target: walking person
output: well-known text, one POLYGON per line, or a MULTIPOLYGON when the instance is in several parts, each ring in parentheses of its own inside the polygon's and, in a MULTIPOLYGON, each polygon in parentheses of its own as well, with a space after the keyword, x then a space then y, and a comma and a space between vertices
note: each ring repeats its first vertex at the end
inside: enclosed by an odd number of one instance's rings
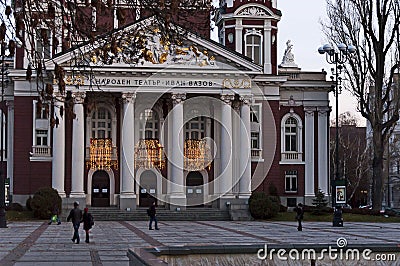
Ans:
POLYGON ((298 222, 298 231, 302 231, 302 222, 304 214, 303 206, 302 203, 299 203, 295 209, 296 213, 296 219, 298 222))
POLYGON ((155 229, 158 230, 159 230, 158 223, 156 215, 156 204, 154 201, 148 210, 148 214, 150 218, 149 226, 149 230, 153 230, 152 225, 153 220, 155 223, 155 229))
POLYGON ((84 208, 83 219, 83 227, 86 233, 86 238, 85 242, 88 243, 89 243, 89 231, 92 227, 94 224, 94 220, 92 215, 88 212, 88 208, 84 208))
POLYGON ((68 217, 67 218, 68 223, 71 219, 72 221, 72 222, 74 230, 74 234, 72 239, 71 239, 74 244, 76 239, 76 244, 78 244, 80 243, 79 230, 80 223, 82 222, 82 210, 79 209, 79 202, 77 201, 74 202, 74 207, 70 212, 68 217))

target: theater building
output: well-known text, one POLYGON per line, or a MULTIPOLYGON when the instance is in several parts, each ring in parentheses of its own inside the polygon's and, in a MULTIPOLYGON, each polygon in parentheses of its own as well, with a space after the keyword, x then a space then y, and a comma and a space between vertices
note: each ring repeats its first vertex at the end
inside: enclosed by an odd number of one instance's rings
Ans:
POLYGON ((325 81, 325 73, 304 71, 295 64, 293 47, 289 40, 282 63, 277 57, 278 29, 281 11, 277 9, 276 1, 232 1, 223 1, 215 20, 218 31, 218 42, 210 40, 209 33, 189 32, 179 44, 171 45, 164 43, 156 27, 148 31, 146 49, 150 52, 136 64, 130 64, 132 54, 126 52, 138 23, 151 24, 152 17, 115 26, 113 34, 126 37, 126 46, 120 48, 115 60, 110 64, 102 64, 95 46, 82 44, 66 50, 49 42, 48 47, 36 46, 44 54, 46 71, 54 74, 56 64, 65 68, 66 93, 60 92, 54 80, 54 94, 58 99, 53 106, 38 103, 38 91, 34 73, 31 81, 25 80, 29 61, 28 56, 22 48, 17 50, 14 69, 10 71, 6 97, 7 105, 3 107, 7 122, 7 172, 13 202, 25 203, 26 199, 41 187, 50 186, 56 189, 65 202, 79 201, 89 206, 117 206, 121 209, 146 207, 154 200, 167 208, 201 206, 225 209, 227 205, 245 203, 253 191, 268 191, 274 186, 284 205, 293 206, 300 202, 310 204, 319 188, 329 195, 329 98, 330 84, 325 81), (56 122, 49 117, 48 107, 56 114, 56 122), (71 103, 73 112, 66 111, 71 103))

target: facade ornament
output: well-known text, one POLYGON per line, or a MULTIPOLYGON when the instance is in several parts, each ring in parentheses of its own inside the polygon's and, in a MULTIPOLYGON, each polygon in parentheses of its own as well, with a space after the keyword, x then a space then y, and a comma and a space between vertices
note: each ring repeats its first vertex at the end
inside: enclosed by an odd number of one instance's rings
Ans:
POLYGON ((278 66, 283 67, 293 67, 297 68, 299 66, 295 63, 294 59, 294 55, 292 51, 293 49, 293 44, 291 44, 291 40, 288 40, 286 43, 286 48, 283 56, 282 63, 278 66))
POLYGON ((171 96, 171 98, 173 102, 174 105, 182 103, 186 98, 186 94, 184 93, 173 93, 171 96))
POLYGON ((240 99, 242 103, 242 104, 247 105, 253 104, 252 103, 252 99, 253 101, 252 95, 242 95, 241 94, 240 99))
POLYGON ((124 104, 129 103, 134 103, 134 102, 136 98, 136 93, 128 92, 126 93, 122 93, 121 97, 124 104))
POLYGON ((111 65, 113 62, 129 64, 135 64, 166 65, 186 65, 202 67, 217 67, 215 60, 215 56, 210 54, 208 50, 200 48, 192 44, 185 44, 179 41, 172 43, 162 37, 160 30, 161 29, 155 28, 136 37, 134 32, 126 31, 122 32, 121 35, 117 36, 119 39, 115 51, 106 57, 101 53, 97 53, 93 52, 87 55, 92 64, 97 65, 104 62, 111 65), (138 39, 146 45, 141 51, 133 55, 131 47, 137 45, 138 39))
POLYGON ((234 95, 230 94, 221 94, 221 100, 225 103, 229 105, 231 105, 231 104, 234 99, 234 95))
POLYGON ((84 92, 74 92, 72 95, 75 104, 83 104, 86 96, 86 93, 84 92))
POLYGON ((238 15, 255 16, 267 16, 271 15, 264 10, 260 8, 256 7, 252 6, 254 7, 249 7, 244 9, 238 13, 238 15))
POLYGON ((289 111, 291 115, 294 113, 294 108, 292 107, 296 106, 296 103, 293 97, 293 95, 291 95, 288 101, 288 104, 290 108, 290 111, 289 111))

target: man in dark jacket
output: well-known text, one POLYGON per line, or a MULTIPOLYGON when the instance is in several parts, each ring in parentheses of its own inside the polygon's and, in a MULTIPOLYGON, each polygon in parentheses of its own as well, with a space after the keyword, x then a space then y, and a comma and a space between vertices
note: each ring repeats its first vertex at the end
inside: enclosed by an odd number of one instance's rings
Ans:
POLYGON ((71 210, 67 219, 68 223, 71 219, 74 229, 74 234, 72 239, 71 239, 75 244, 75 239, 77 244, 79 244, 80 243, 79 230, 80 223, 82 222, 82 210, 79 209, 79 203, 80 202, 76 201, 74 203, 74 209, 71 210))
POLYGON ((302 231, 302 223, 301 223, 303 219, 304 213, 303 207, 302 203, 299 203, 295 209, 296 213, 296 219, 298 222, 298 231, 302 231))
POLYGON ((83 219, 83 227, 86 233, 86 238, 85 242, 88 243, 89 243, 89 232, 92 227, 94 224, 94 220, 92 215, 88 212, 88 208, 84 208, 83 219))
POLYGON ((156 212, 156 204, 154 201, 148 211, 148 214, 150 218, 149 226, 149 230, 153 230, 152 227, 152 223, 154 220, 155 224, 155 229, 158 230, 159 230, 157 221, 156 212))

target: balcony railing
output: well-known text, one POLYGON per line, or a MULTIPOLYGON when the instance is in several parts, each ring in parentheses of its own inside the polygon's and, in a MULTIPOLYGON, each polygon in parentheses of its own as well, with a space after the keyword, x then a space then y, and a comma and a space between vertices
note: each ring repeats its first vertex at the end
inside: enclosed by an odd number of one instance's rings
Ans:
POLYGON ((32 151, 31 156, 34 157, 51 157, 51 147, 49 146, 32 146, 32 151))
POLYGON ((282 155, 282 161, 302 161, 302 153, 298 152, 283 152, 282 155))
POLYGON ((255 148, 251 149, 251 156, 252 160, 258 160, 262 159, 262 150, 260 149, 253 149, 255 148))

